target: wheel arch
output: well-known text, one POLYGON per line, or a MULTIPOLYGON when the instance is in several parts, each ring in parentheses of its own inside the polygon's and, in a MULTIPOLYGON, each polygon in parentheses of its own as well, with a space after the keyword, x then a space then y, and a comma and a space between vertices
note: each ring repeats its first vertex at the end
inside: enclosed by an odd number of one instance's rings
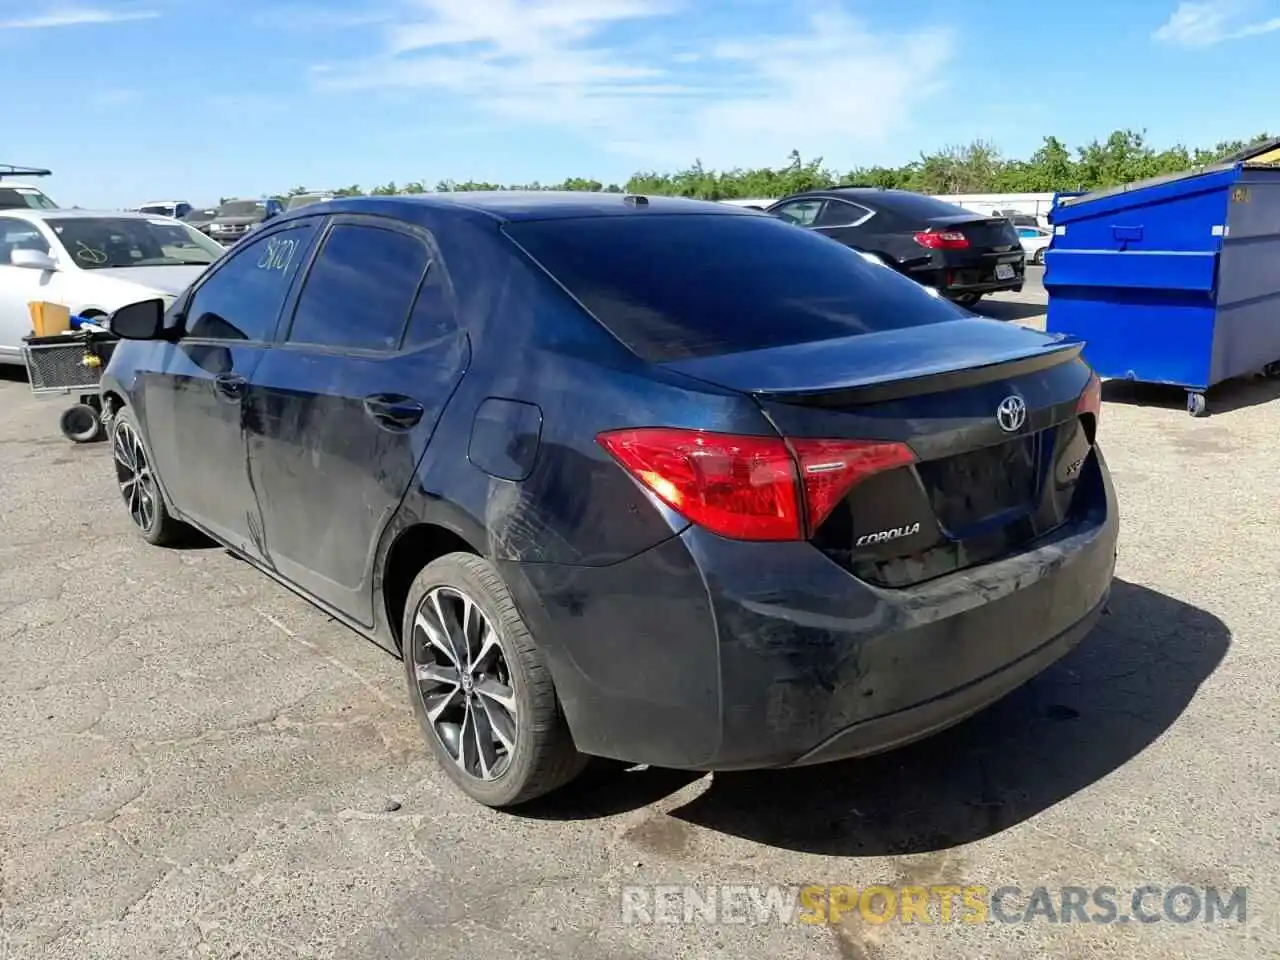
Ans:
POLYGON ((485 555, 477 546, 474 534, 467 536, 451 525, 429 520, 418 520, 399 527, 395 532, 386 551, 380 586, 382 612, 385 617, 386 628, 398 651, 402 648, 402 624, 410 587, 418 573, 431 562, 450 553, 460 552, 480 556, 485 555))

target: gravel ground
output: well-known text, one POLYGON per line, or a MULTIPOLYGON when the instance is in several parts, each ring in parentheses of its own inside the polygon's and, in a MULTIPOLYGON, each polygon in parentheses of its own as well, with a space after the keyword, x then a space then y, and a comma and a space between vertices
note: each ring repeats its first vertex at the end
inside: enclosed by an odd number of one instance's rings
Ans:
MULTIPOLYGON (((849 960, 1088 958, 1239 960, 1280 956, 1280 706, 1275 611, 1280 608, 1275 439, 1280 433, 1280 388, 1262 381, 1220 389, 1205 420, 1186 417, 1179 392, 1109 390, 1101 427, 1122 504, 1123 534, 1111 614, 1075 654, 978 717, 927 742, 872 760, 791 772, 708 777, 602 767, 571 792, 516 815, 489 812, 459 798, 426 757, 393 660, 217 548, 158 551, 133 536, 115 496, 106 446, 71 447, 55 431, 60 403, 33 401, 22 381, 0 379, 0 658, 0 959, 157 960, 185 957, 372 960, 551 958, 843 958, 849 960), (865 885, 916 884, 1117 887, 1122 908, 1134 886, 1249 887, 1244 922, 872 924, 853 911, 833 924, 624 923, 620 888, 635 884, 865 885)), ((1028 294, 984 303, 984 311, 1035 324, 1028 294)))

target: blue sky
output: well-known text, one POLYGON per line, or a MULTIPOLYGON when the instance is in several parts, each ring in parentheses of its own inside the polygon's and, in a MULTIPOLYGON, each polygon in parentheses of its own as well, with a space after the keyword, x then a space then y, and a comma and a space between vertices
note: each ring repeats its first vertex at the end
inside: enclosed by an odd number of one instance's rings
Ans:
POLYGON ((163 197, 208 202, 220 196, 413 180, 555 181, 574 175, 620 182, 637 169, 677 169, 698 158, 712 167, 781 165, 791 148, 840 168, 910 160, 920 152, 982 136, 1010 155, 1027 154, 1049 133, 1077 144, 1120 127, 1146 128, 1155 143, 1206 144, 1280 128, 1276 63, 1280 63, 1280 0, 1079 0, 1069 3, 950 0, 366 0, 356 3, 204 0, 0 0, 1 161, 52 168, 44 188, 63 205, 115 207, 163 197))

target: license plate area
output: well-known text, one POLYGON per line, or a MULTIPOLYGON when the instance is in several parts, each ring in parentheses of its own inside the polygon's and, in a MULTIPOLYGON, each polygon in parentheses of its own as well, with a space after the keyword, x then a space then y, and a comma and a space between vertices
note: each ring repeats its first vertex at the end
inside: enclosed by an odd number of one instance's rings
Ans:
POLYGON ((1015 276, 1015 270, 1012 264, 1001 263, 995 266, 995 276, 997 280, 1012 280, 1015 276))
POLYGON ((950 537, 962 537, 973 527, 1014 512, 1033 509, 1039 488, 1041 434, 1033 434, 1016 438, 997 445, 942 459, 920 463, 917 469, 939 523, 950 537))

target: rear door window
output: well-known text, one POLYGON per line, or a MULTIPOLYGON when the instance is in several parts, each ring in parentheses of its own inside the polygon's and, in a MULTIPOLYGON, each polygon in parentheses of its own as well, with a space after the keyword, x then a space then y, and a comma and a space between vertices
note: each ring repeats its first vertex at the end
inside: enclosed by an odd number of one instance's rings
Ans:
POLYGON ((507 234, 570 292, 603 326, 640 357, 658 362, 809 342, 959 319, 964 313, 894 271, 867 262, 859 253, 818 233, 798 229, 772 217, 695 214, 638 215, 517 222, 506 225, 507 234))
POLYGON ((867 222, 873 215, 872 211, 865 207, 845 201, 829 200, 817 218, 815 225, 820 228, 836 228, 857 226, 867 222))
POLYGON ((337 223, 325 239, 303 284, 287 339, 292 342, 346 349, 392 351, 398 348, 430 259, 430 252, 423 239, 396 229, 365 224, 337 223))
POLYGON ((811 199, 791 202, 774 208, 770 211, 773 215, 791 223, 803 226, 813 226, 817 221, 826 202, 821 199, 811 199))

